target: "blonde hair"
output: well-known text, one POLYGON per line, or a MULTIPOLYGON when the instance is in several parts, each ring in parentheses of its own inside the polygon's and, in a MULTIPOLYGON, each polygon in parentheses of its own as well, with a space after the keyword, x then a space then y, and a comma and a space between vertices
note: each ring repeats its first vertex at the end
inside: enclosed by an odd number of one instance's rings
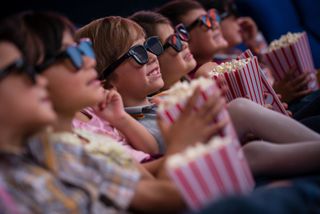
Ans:
MULTIPOLYGON (((134 42, 142 38, 145 38, 145 34, 143 29, 139 25, 133 21, 129 19, 116 16, 111 16, 95 20, 81 28, 76 32, 76 38, 82 38, 87 37, 91 39, 93 43, 93 48, 95 52, 97 61, 97 70, 100 75, 108 66, 119 58, 125 53, 127 52, 134 42)), ((108 79, 112 78, 111 74, 108 79)))

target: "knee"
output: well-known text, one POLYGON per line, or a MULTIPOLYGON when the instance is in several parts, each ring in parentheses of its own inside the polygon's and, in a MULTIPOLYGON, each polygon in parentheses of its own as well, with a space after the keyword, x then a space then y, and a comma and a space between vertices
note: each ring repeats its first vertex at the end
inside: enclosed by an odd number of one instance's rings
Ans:
POLYGON ((248 111, 248 107, 252 105, 253 102, 247 99, 243 98, 237 98, 228 103, 227 108, 231 114, 234 113, 244 113, 248 111))

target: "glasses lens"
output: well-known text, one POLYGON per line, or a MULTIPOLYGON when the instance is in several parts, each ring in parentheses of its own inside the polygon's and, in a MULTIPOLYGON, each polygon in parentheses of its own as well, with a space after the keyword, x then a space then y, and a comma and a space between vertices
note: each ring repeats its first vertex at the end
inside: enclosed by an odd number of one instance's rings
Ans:
POLYGON ((97 58, 95 56, 95 54, 92 47, 92 42, 89 40, 85 40, 80 42, 78 47, 79 49, 83 54, 84 55, 89 57, 93 59, 97 58))
POLYGON ((168 40, 168 42, 173 49, 178 52, 180 52, 182 49, 182 43, 178 35, 175 34, 171 36, 170 37, 168 40))
POLYGON ((146 40, 145 45, 146 49, 157 56, 161 55, 163 52, 163 47, 158 37, 151 37, 146 40))
POLYGON ((76 69, 80 69, 82 67, 83 63, 82 55, 81 54, 79 50, 76 46, 71 46, 69 47, 65 50, 65 52, 66 54, 71 61, 72 63, 76 68, 76 69))
POLYGON ((148 55, 146 50, 143 45, 139 45, 134 47, 129 50, 129 54, 135 59, 138 64, 142 65, 147 63, 148 61, 148 55))
POLYGON ((184 25, 182 24, 180 24, 176 26, 176 31, 179 36, 181 40, 186 41, 190 40, 189 39, 189 34, 184 25))
POLYGON ((205 15, 201 17, 200 16, 201 23, 209 29, 212 28, 213 24, 211 18, 209 16, 205 15))

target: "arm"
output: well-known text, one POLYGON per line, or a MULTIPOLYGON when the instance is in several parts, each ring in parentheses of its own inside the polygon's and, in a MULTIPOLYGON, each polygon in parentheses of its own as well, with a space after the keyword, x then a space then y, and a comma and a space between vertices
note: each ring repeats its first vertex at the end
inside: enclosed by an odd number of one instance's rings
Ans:
POLYGON ((158 153, 158 147, 156 141, 152 135, 138 122, 128 114, 124 110, 122 100, 120 95, 114 90, 106 91, 105 101, 101 103, 95 108, 96 114, 102 118, 110 122, 111 124, 125 135, 129 142, 135 149, 143 151, 150 154, 154 154, 158 153))

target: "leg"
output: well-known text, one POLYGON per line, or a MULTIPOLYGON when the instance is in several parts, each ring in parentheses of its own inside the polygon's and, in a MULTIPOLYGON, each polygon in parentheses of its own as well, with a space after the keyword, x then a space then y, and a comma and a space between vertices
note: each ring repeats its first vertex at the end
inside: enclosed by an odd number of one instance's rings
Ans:
POLYGON ((260 138, 266 141, 277 143, 289 143, 303 141, 320 141, 320 135, 313 131, 296 121, 291 118, 276 112, 263 107, 249 100, 243 98, 239 98, 234 100, 228 104, 228 108, 230 115, 232 121, 241 140, 246 134, 251 133, 260 138))
POLYGON ((267 142, 259 141, 254 141, 243 146, 243 151, 247 159, 250 168, 252 172, 255 176, 279 176, 281 177, 294 176, 319 172, 320 168, 320 142, 305 142, 301 143, 281 144, 272 144, 267 142))

